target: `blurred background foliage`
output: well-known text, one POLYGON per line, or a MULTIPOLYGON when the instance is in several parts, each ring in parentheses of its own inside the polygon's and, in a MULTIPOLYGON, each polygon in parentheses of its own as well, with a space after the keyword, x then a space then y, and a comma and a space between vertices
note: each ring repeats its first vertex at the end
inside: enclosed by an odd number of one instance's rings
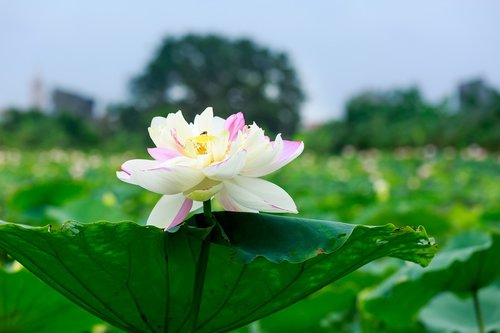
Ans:
POLYGON ((348 145, 361 149, 377 148, 382 149, 391 149, 402 146, 413 147, 420 147, 426 145, 433 145, 437 147, 451 147, 462 148, 475 144, 497 152, 500 147, 500 96, 499 92, 480 81, 471 81, 460 85, 457 90, 468 86, 468 90, 460 92, 453 102, 451 97, 439 103, 433 103, 425 100, 417 87, 384 91, 367 91, 354 96, 346 103, 345 112, 343 119, 329 122, 304 133, 304 139, 316 150, 323 152, 338 152, 348 145))

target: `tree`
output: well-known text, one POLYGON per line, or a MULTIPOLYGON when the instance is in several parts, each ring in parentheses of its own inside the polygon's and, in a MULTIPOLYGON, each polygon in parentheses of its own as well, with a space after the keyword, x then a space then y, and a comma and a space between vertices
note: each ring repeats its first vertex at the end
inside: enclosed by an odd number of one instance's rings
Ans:
POLYGON ((297 129, 300 122, 300 109, 304 96, 297 75, 285 53, 273 51, 257 44, 248 39, 231 40, 220 36, 210 35, 206 36, 188 35, 180 38, 166 38, 142 73, 131 81, 131 90, 133 99, 137 107, 145 109, 162 106, 174 106, 182 111, 189 120, 208 106, 213 106, 216 114, 223 117, 243 110, 248 121, 254 121, 274 133, 293 134, 297 129))
POLYGON ((364 92, 353 97, 346 103, 346 118, 347 122, 352 123, 368 122, 378 118, 382 122, 391 122, 405 120, 409 118, 421 116, 424 112, 428 110, 428 106, 422 97, 418 88, 414 87, 406 89, 400 89, 385 91, 370 91, 364 92))
POLYGON ((77 148, 81 149, 93 147, 99 142, 99 134, 94 124, 79 116, 64 111, 51 114, 45 113, 40 110, 34 109, 23 110, 21 109, 10 109, 5 111, 0 122, 0 147, 13 148, 40 149, 45 149, 55 147, 69 148, 73 149, 77 148))

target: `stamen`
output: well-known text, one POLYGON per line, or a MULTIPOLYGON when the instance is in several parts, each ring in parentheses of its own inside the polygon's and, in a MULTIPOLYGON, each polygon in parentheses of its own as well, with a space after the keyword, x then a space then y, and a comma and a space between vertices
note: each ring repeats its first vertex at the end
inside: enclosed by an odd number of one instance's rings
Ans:
POLYGON ((207 134, 206 130, 198 136, 191 138, 187 139, 192 142, 197 153, 199 155, 207 154, 208 152, 208 146, 215 137, 207 134))

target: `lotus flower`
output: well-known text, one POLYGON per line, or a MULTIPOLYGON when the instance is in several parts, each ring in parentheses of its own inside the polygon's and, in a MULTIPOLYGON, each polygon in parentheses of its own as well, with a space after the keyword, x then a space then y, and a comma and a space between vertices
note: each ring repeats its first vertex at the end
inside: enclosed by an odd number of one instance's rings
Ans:
POLYGON ((140 186, 150 191, 163 195, 150 214, 147 223, 167 230, 180 224, 189 212, 202 206, 202 202, 214 198, 228 211, 249 212, 298 213, 294 201, 282 188, 268 181, 259 178, 277 170, 296 158, 303 150, 303 142, 284 141, 279 134, 272 142, 256 124, 246 125, 243 114, 237 113, 225 119, 214 117, 212 108, 208 108, 201 114, 196 116, 193 123, 187 123, 180 110, 165 117, 154 117, 148 130, 156 148, 147 149, 154 160, 134 159, 124 163, 116 176, 123 181, 140 186))

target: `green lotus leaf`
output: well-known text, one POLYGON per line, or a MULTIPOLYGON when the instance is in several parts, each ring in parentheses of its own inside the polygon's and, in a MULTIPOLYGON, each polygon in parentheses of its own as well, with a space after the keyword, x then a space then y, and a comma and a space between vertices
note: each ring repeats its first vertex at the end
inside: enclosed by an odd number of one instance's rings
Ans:
POLYGON ((175 233, 166 233, 156 227, 140 226, 130 222, 114 223, 100 222, 85 224, 69 222, 58 230, 9 224, 0 225, 0 246, 41 279, 83 308, 127 332, 225 332, 242 326, 288 306, 375 259, 386 255, 427 265, 435 252, 435 247, 422 228, 397 228, 392 225, 376 227, 359 226, 341 223, 259 214, 221 212, 214 215, 220 225, 202 228, 198 226, 208 224, 202 215, 194 215, 175 233), (198 319, 194 325, 193 314, 193 297, 197 264, 203 240, 210 236, 208 261, 198 319))
POLYGON ((362 295, 360 305, 366 317, 380 322, 386 326, 397 329, 406 329, 416 322, 420 309, 441 292, 448 291, 460 294, 470 294, 492 283, 500 274, 500 233, 493 231, 491 233, 477 232, 468 232, 460 235, 451 240, 438 254, 431 264, 426 269, 413 264, 405 266, 376 288, 362 295))
POLYGON ((61 332, 73 333, 90 332, 93 326, 103 322, 100 319, 84 311, 41 281, 17 263, 3 266, 0 263, 0 332, 46 333, 61 332))
MULTIPOLYGON (((435 297, 420 313, 419 317, 426 327, 437 333, 478 333, 478 328, 477 319, 474 310, 474 306, 472 296, 461 298, 450 292, 444 292, 435 297)), ((495 284, 482 288, 478 293, 478 298, 483 319, 485 332, 498 332, 500 329, 500 308, 499 304, 500 296, 500 281, 495 284)))

